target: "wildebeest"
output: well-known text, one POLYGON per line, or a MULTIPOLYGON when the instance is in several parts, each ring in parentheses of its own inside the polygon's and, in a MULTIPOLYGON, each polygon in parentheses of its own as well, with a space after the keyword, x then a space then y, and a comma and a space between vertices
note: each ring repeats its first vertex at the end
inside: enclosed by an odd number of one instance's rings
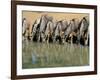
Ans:
POLYGON ((39 30, 38 42, 44 42, 45 40, 45 31, 47 23, 47 15, 43 15, 42 14, 41 19, 39 30))
POLYGON ((46 27, 45 34, 45 38, 47 39, 44 39, 48 42, 46 43, 50 42, 53 42, 53 37, 54 25, 52 20, 49 20, 46 27))
POLYGON ((29 29, 30 25, 27 21, 26 18, 23 18, 22 23, 22 34, 23 40, 30 40, 30 36, 29 29))
POLYGON ((62 21, 58 21, 56 24, 56 27, 54 31, 54 42, 57 41, 59 41, 59 43, 64 43, 64 35, 65 31, 68 26, 68 24, 66 20, 60 20, 62 21))
MULTIPOLYGON (((31 32, 32 36, 32 40, 38 42, 52 42, 56 43, 54 42, 59 42, 60 44, 66 42, 64 41, 69 42, 72 44, 73 43, 77 43, 78 45, 78 43, 82 45, 87 45, 89 42, 89 18, 87 17, 83 17, 79 22, 79 19, 78 18, 74 18, 69 21, 69 24, 67 20, 65 20, 67 19, 58 21, 56 20, 54 21, 52 16, 48 16, 49 15, 45 14, 41 15, 38 19, 37 18, 33 24, 31 32)), ((25 29, 23 29, 23 33, 25 36, 26 31, 29 32, 27 31, 28 29, 28 28, 26 29, 24 26, 25 29)), ((28 26, 27 23, 28 22, 23 21, 23 25, 26 26, 24 25, 28 26)))
POLYGON ((79 20, 76 18, 75 18, 71 20, 70 21, 68 25, 68 27, 65 32, 65 39, 67 42, 69 39, 72 44, 74 40, 72 39, 75 37, 76 37, 79 24, 79 20))
POLYGON ((89 38, 89 19, 86 15, 86 17, 82 17, 84 18, 80 21, 79 28, 80 26, 79 32, 78 39, 80 43, 80 44, 85 45, 87 45, 88 42, 85 42, 90 40, 88 40, 89 38))
POLYGON ((42 18, 37 18, 39 19, 36 19, 32 26, 31 35, 32 33, 32 39, 30 40, 34 41, 37 41, 38 39, 40 26, 41 21, 40 23, 41 19, 42 18))
POLYGON ((32 36, 33 36, 33 41, 38 41, 38 42, 45 42, 46 36, 45 33, 48 34, 46 33, 47 31, 46 29, 47 29, 48 23, 49 21, 52 21, 53 18, 51 16, 48 16, 47 14, 41 15, 41 17, 35 21, 35 23, 33 24, 33 27, 32 27, 32 32, 33 33, 32 36), (46 32, 45 32, 46 31, 46 32))

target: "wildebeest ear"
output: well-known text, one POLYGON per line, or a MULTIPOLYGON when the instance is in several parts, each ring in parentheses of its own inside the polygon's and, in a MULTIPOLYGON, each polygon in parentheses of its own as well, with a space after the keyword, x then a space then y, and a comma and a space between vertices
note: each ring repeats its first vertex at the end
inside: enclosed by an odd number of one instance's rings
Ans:
POLYGON ((85 20, 85 17, 82 18, 85 20))
POLYGON ((72 21, 75 21, 75 19, 72 19, 72 21))

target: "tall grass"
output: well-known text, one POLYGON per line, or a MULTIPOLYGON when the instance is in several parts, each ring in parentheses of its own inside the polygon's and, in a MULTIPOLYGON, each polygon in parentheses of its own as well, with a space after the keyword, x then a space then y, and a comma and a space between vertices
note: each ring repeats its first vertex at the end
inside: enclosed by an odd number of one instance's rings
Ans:
POLYGON ((60 67, 75 66, 82 66, 89 65, 89 47, 83 46, 81 46, 73 44, 72 45, 67 43, 63 45, 58 44, 54 43, 49 44, 45 43, 41 43, 29 42, 23 42, 22 45, 23 43, 22 50, 22 68, 39 68, 54 67, 60 67))

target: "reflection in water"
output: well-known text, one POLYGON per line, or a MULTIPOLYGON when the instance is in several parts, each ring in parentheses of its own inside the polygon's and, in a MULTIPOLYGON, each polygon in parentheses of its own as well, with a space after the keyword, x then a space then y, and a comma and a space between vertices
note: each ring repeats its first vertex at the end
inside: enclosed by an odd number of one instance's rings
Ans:
POLYGON ((32 64, 35 64, 37 62, 37 58, 35 54, 33 52, 32 55, 32 64))
POLYGON ((32 42, 28 42, 28 44, 25 42, 23 42, 22 49, 23 47, 22 52, 22 58, 23 56, 22 65, 23 63, 22 68, 26 69, 27 68, 39 68, 54 67, 62 67, 67 66, 65 67, 70 66, 84 66, 89 65, 89 48, 88 46, 84 46, 74 45, 75 44, 71 45, 67 43, 63 45, 55 44, 57 43, 53 44, 39 43, 32 42))

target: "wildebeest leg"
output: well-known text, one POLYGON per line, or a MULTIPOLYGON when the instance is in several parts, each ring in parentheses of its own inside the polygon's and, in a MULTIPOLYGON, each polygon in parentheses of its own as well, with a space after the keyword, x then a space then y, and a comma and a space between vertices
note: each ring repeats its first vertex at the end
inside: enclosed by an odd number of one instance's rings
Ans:
POLYGON ((57 42, 56 41, 56 37, 53 37, 53 43, 57 42))
POLYGON ((53 39, 51 35, 49 38, 49 42, 52 43, 53 41, 53 39))
POLYGON ((33 38, 32 34, 34 33, 31 33, 29 37, 29 38, 31 42, 33 38))
POLYGON ((71 46, 73 43, 73 36, 71 36, 71 46))
POLYGON ((80 45, 81 45, 81 41, 82 37, 83 36, 79 35, 77 37, 77 44, 80 45))
POLYGON ((64 44, 65 43, 65 39, 63 37, 62 39, 62 43, 64 44))
POLYGON ((64 31, 61 31, 60 35, 61 39, 61 42, 63 45, 65 41, 64 36, 64 31))
POLYGON ((62 43, 62 39, 59 35, 59 44, 61 44, 62 43))
POLYGON ((44 37, 42 41, 45 42, 45 38, 44 37))
POLYGON ((83 45, 87 46, 88 44, 88 40, 87 39, 85 40, 84 41, 85 44, 83 45))
POLYGON ((27 29, 24 34, 24 40, 27 41, 28 41, 28 38, 29 34, 27 29))
POLYGON ((71 46, 73 43, 73 38, 74 32, 72 32, 69 36, 71 39, 71 46))
POLYGON ((39 32, 38 39, 37 41, 40 42, 41 34, 39 32))
POLYGON ((68 36, 65 36, 65 42, 68 42, 68 36))
POLYGON ((89 36, 88 38, 87 44, 89 47, 89 36))
POLYGON ((40 33, 39 34, 38 42, 43 42, 44 39, 43 34, 42 32, 40 33))
POLYGON ((40 39, 41 42, 45 42, 45 35, 42 31, 40 39))
POLYGON ((65 37, 64 35, 61 37, 61 41, 63 45, 65 42, 65 37))
POLYGON ((89 35, 87 33, 85 36, 85 45, 88 46, 89 40, 89 35))
POLYGON ((22 39, 24 42, 25 39, 26 29, 22 34, 22 39))
POLYGON ((23 39, 25 42, 27 40, 27 36, 24 36, 23 39))
POLYGON ((49 38, 47 34, 46 38, 46 42, 49 43, 49 38))
POLYGON ((61 44, 62 42, 62 41, 60 36, 56 36, 56 39, 57 43, 61 44))

